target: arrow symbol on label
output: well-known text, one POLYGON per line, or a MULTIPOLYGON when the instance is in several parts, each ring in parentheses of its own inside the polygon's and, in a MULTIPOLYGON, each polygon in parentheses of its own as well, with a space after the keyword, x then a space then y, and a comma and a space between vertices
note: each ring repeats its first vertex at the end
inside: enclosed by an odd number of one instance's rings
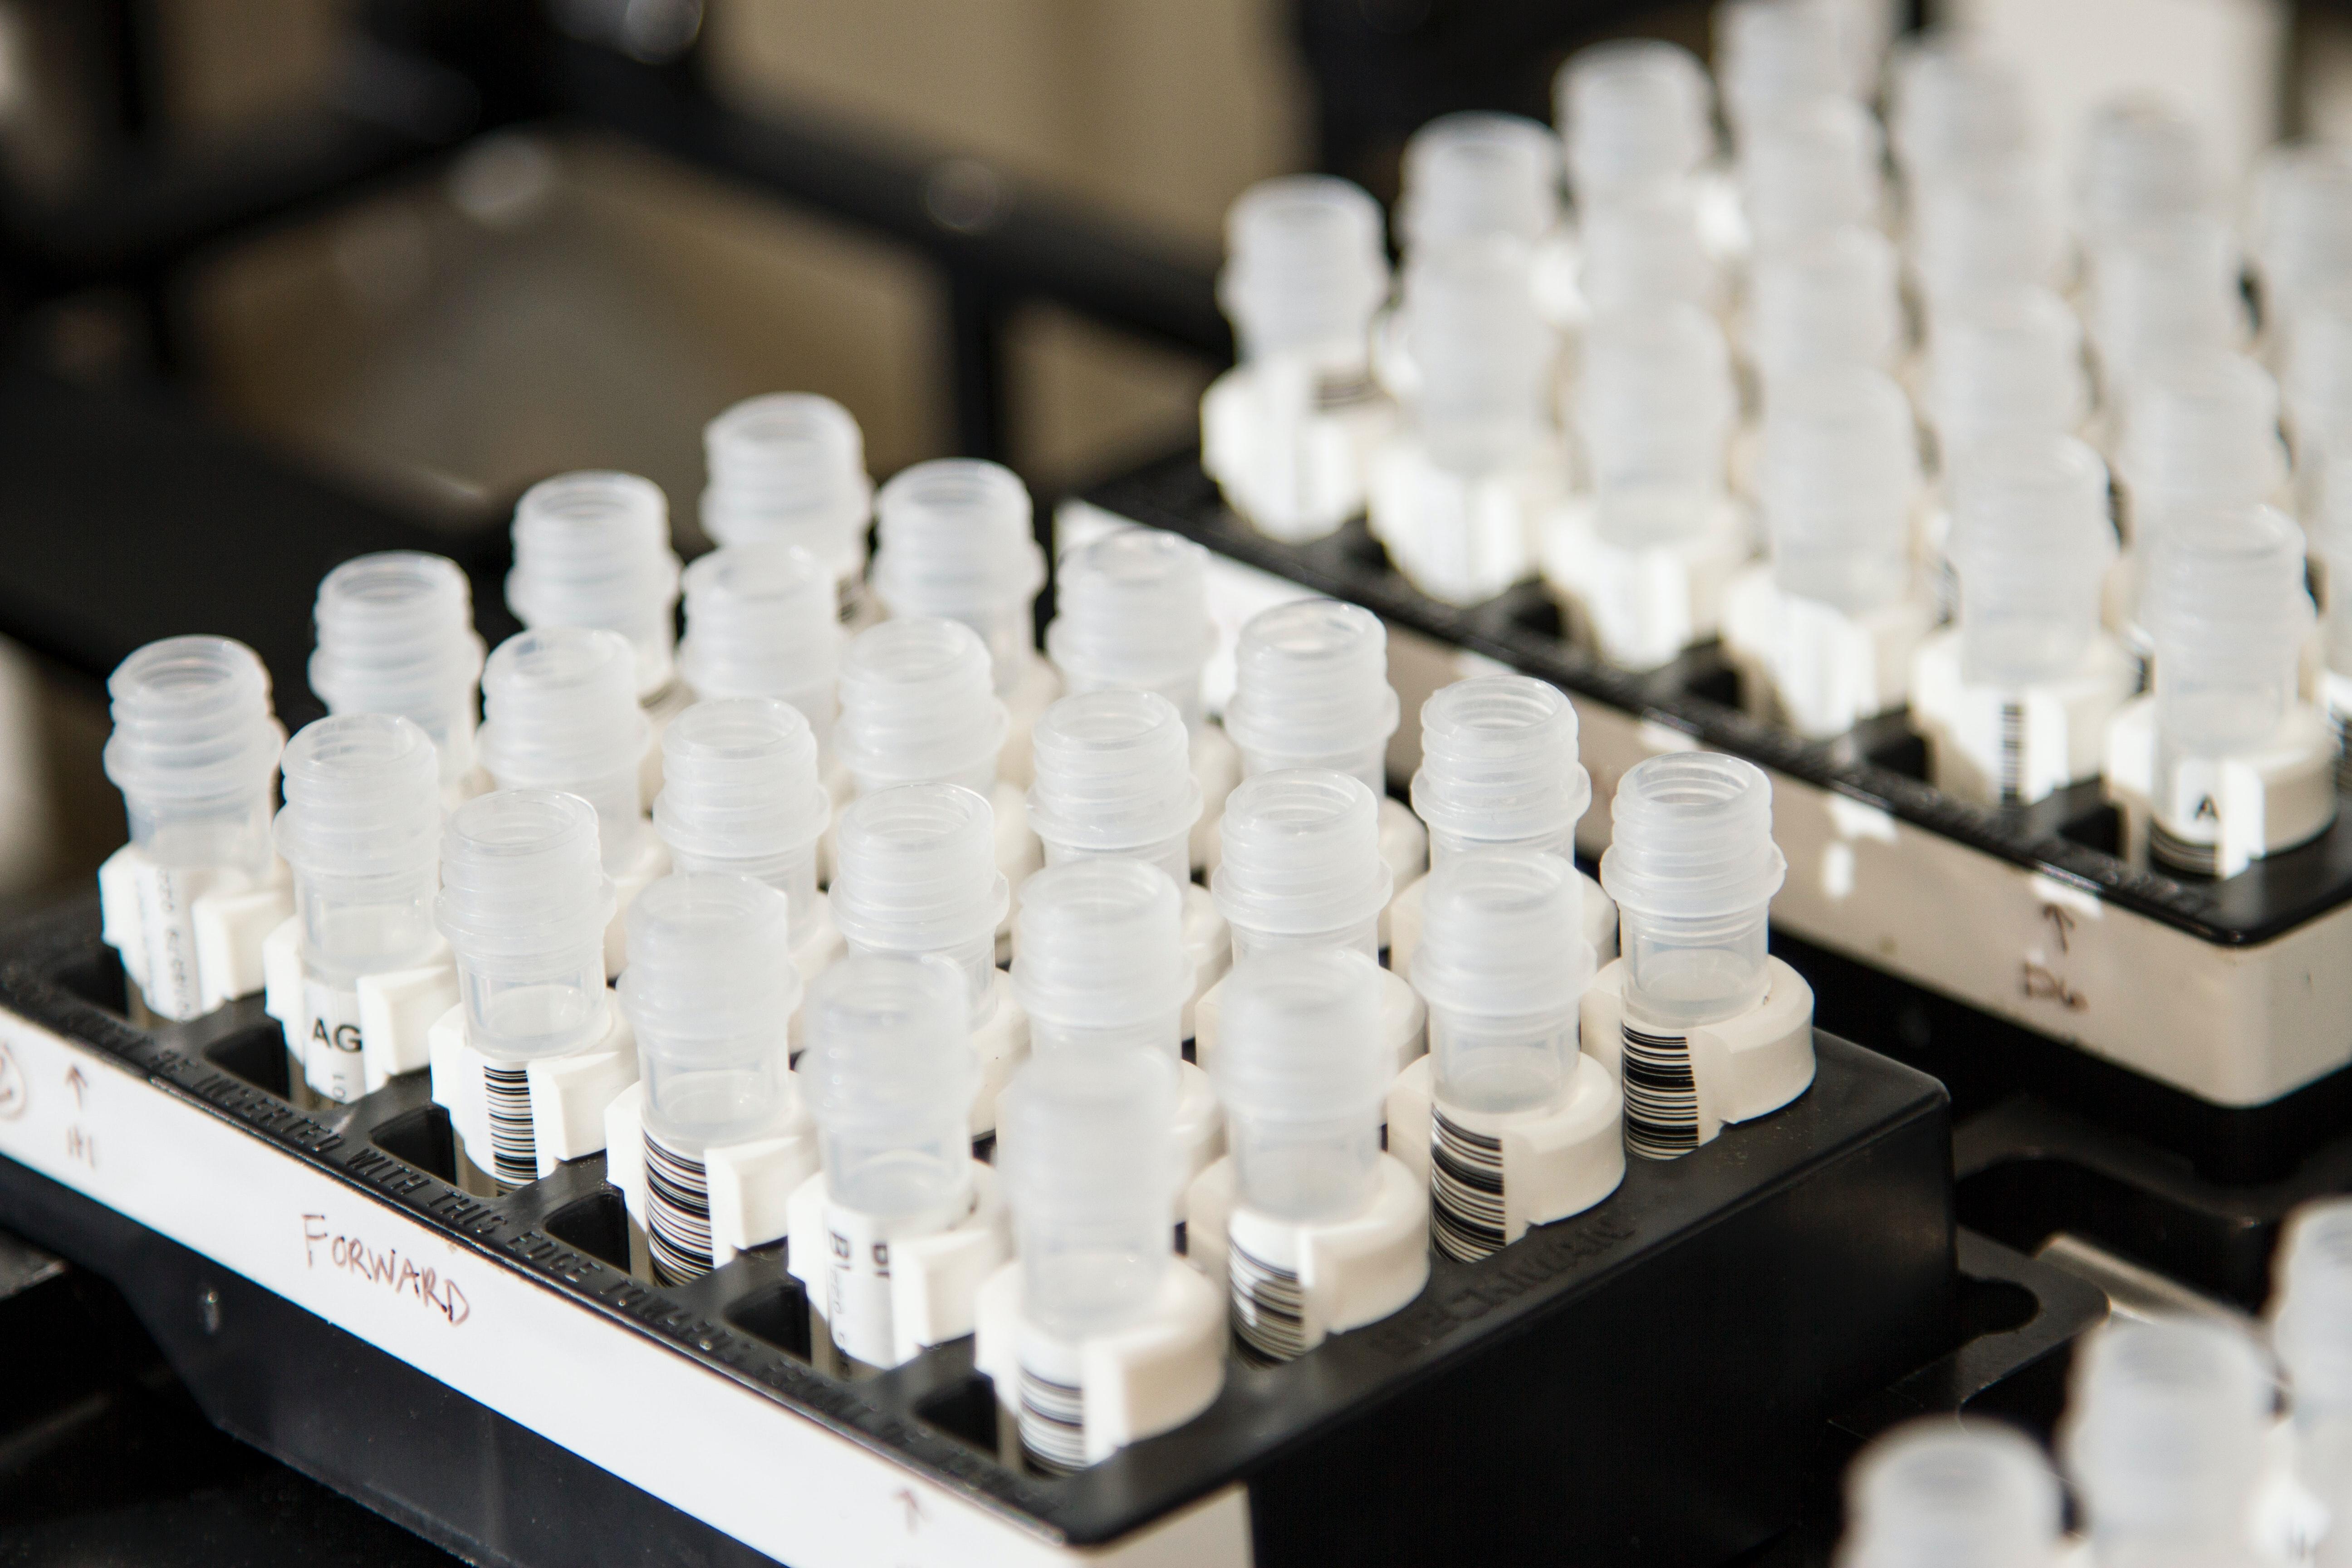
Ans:
POLYGON ((83 1106, 89 1080, 77 1063, 69 1067, 66 1078, 66 1082, 75 1095, 78 1110, 83 1106))

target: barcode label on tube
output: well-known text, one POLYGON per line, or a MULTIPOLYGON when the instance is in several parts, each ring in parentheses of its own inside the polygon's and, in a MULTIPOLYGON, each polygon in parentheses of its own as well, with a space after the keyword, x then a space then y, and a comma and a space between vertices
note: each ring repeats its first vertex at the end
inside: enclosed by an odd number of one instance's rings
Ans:
POLYGON ((714 1266, 706 1167, 702 1162, 666 1146, 649 1130, 645 1136, 646 1199, 648 1247, 656 1274, 667 1282, 682 1282, 700 1277, 714 1266))
POLYGON ((492 1176, 509 1188, 525 1184, 538 1178, 534 1125, 530 1105, 527 1068, 500 1066, 484 1065, 484 1088, 491 1140, 492 1176))
POLYGON ((1229 1242, 1229 1274, 1234 1331, 1245 1351, 1266 1361, 1280 1362, 1296 1358, 1307 1350, 1304 1293, 1298 1274, 1255 1258, 1236 1242, 1229 1242))
POLYGON ((1433 1109, 1432 1122, 1432 1226, 1434 1241, 1448 1256, 1461 1261, 1474 1261, 1499 1250, 1505 1242, 1504 1174, 1500 1137, 1474 1132, 1458 1126, 1439 1109, 1433 1109))
POLYGON ((1622 1026, 1622 1077, 1624 1105, 1624 1136, 1628 1152, 1646 1159, 1673 1159, 1693 1152, 1698 1145, 1697 1099, 1686 1037, 1646 1033, 1628 1023, 1622 1026))
POLYGON ((1019 1371, 1019 1432, 1024 1449, 1044 1467, 1072 1472, 1086 1466, 1083 1393, 1079 1387, 1045 1378, 1024 1364, 1019 1371))
POLYGON ((2025 708, 2021 702, 2001 703, 2000 714, 1998 798, 2004 805, 2017 805, 2023 797, 2025 708))

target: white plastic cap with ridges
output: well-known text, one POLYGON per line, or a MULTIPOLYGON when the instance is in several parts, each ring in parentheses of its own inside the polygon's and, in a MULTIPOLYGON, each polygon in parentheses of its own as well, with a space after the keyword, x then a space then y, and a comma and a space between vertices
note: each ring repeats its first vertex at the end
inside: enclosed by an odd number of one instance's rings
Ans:
POLYGON ((2228 756, 2260 744, 2273 734, 2295 699, 2300 652, 2313 631, 2315 614, 2306 584, 2305 545, 2301 531, 2281 512, 2263 505, 2178 514, 2155 542, 2140 601, 2141 619, 2152 643, 2158 742, 2176 755, 2228 756))
POLYGON ((1200 545, 1165 530, 1121 527, 1066 554, 1058 564, 1055 616, 1045 633, 1046 650, 1072 694, 1118 689, 1152 691, 1175 705, 1189 725, 1201 722, 1202 670, 1215 646, 1216 631, 1208 608, 1208 552, 1200 545))
POLYGON ((618 870, 636 853, 642 807, 639 769, 651 740, 651 726, 637 704, 634 658, 628 643, 615 631, 554 627, 519 634, 494 649, 484 670, 485 718, 478 741, 482 763, 500 789, 556 789, 581 795, 596 809, 606 867, 618 870))
POLYGON ((583 470, 559 476, 530 487, 518 501, 512 526, 514 563, 505 587, 509 606, 529 629, 577 627, 612 630, 625 637, 635 656, 639 695, 659 691, 672 678, 680 564, 671 547, 667 500, 657 485, 635 474, 583 470))
POLYGON ((2135 530, 2153 528, 2175 511, 2265 501, 2279 489, 2286 475, 2285 451, 2279 433, 2279 392, 2271 375, 2247 356, 2213 351, 2169 360, 2139 380, 2130 391, 2120 466, 2129 489, 2135 530))
POLYGON ((1035 772, 1027 800, 1029 826, 1042 842, 1049 866, 1068 859, 1105 857, 1133 858, 1156 866, 1179 885, 1189 880, 1189 833, 1203 810, 1202 790, 1190 767, 1190 733, 1175 706, 1149 691, 1107 690, 1060 699, 1041 714, 1034 729, 1035 772))
POLYGON ((1172 1134, 1177 1099, 1177 1067, 1159 1055, 1139 1049, 1104 1052, 1062 1051, 1034 1055, 1002 1094, 998 1103, 998 1163, 1015 1227, 1024 1319, 1051 1335, 1074 1342, 1124 1328, 1147 1317, 1159 1297, 1171 1253, 1169 1216, 1180 1173, 1172 1134))
POLYGON ((1587 331, 1577 397, 1577 426, 1592 480, 1598 524, 1603 537, 1630 549, 1697 537, 1715 522, 1723 498, 1727 442, 1737 409, 1737 395, 1724 335, 1711 315, 1687 304, 1658 304, 1597 314, 1587 331))
POLYGON ((1433 865, 1475 848, 1513 847, 1570 855, 1575 826, 1591 800, 1589 775, 1578 760, 1579 734, 1576 712, 1557 687, 1523 676, 1485 676, 1462 679, 1439 689, 1423 705, 1421 715, 1422 763, 1410 785, 1413 809, 1429 826, 1433 865))
POLYGON ((478 687, 487 650, 473 626, 470 584, 455 561, 417 552, 387 552, 356 557, 331 570, 321 582, 314 611, 318 641, 308 666, 310 687, 332 713, 393 713, 415 722, 438 749, 440 781, 456 785, 473 768, 478 687))
POLYGON ((1749 127, 1743 139, 1738 165, 1739 190, 1749 229, 1760 251, 1780 249, 1826 230, 1876 223, 1883 199, 1881 172, 1885 158, 1884 138, 1875 118, 1859 103, 1840 95, 1824 95, 1779 108, 1749 127))
POLYGON ((1032 1050, 1108 1049, 1134 1046, 1178 1058, 1181 1009, 1192 994, 1195 968, 1183 945, 1181 896, 1167 877, 1139 861, 1098 858, 1053 867, 1030 878, 1022 887, 1011 986, 1030 1023, 1032 1050))
POLYGON ((1378 202, 1353 183, 1327 175, 1293 175, 1260 182, 1247 188, 1227 212, 1226 261, 1218 281, 1218 301, 1234 326, 1244 359, 1291 352, 1360 362, 1367 350, 1370 321, 1390 291, 1390 268, 1382 242, 1383 220, 1378 202))
POLYGON ((2137 381, 2176 356, 2233 350, 2242 338, 2245 318, 2236 242, 2227 227, 2203 213, 2185 212, 2129 229, 2098 254, 2086 320, 2098 354, 2102 383, 2112 399, 2123 400, 2136 395, 2137 381))
POLYGON ((2096 453, 2077 439, 2057 435, 2012 435, 1974 445, 1954 468, 1951 486, 1952 528, 1948 552, 1958 576, 1961 668, 1968 681, 2014 689, 2071 675, 2100 632, 2102 584, 2119 549, 2108 506, 2107 469, 2096 453))
POLYGON ((815 847, 829 822, 832 802, 820 779, 818 748, 805 719, 792 705, 773 698, 734 698, 696 703, 677 717, 663 736, 664 785, 652 808, 655 830, 671 849, 675 867, 684 872, 731 872, 756 878, 788 898, 793 945, 815 929, 815 847))
POLYGON ((1998 1424, 1927 1419, 1899 1428, 1864 1451, 1848 1477, 1848 1530, 1836 1557, 1837 1568, 2047 1568, 2057 1557, 2062 1513, 2060 1485, 2038 1447, 2023 1435, 1998 1424))
POLYGON ((102 750, 103 771, 124 796, 131 842, 165 865, 226 864, 258 873, 268 863, 270 785, 286 739, 270 703, 270 677, 256 653, 240 642, 212 636, 185 636, 149 643, 124 660, 108 679, 113 728, 102 750))
POLYGON ((1221 1033, 1212 1077, 1227 1118, 1227 1137, 1241 1205, 1274 1218, 1304 1224, 1330 1223, 1353 1217, 1369 1205, 1377 1190, 1382 1102, 1394 1075, 1393 1056, 1381 1045, 1380 970, 1360 953, 1335 949, 1269 953, 1239 963, 1222 983, 1221 1033))
POLYGON ((1281 946, 1353 946, 1370 957, 1377 955, 1377 919, 1392 891, 1393 874, 1380 854, 1378 802, 1360 780, 1327 770, 1303 769, 1257 774, 1245 780, 1229 795, 1222 827, 1223 856, 1211 881, 1214 902, 1232 928, 1235 959, 1281 946))
POLYGON ((705 699, 773 697, 788 701, 804 714, 822 746, 829 748, 837 704, 837 683, 842 641, 834 577, 820 559, 797 545, 779 542, 725 546, 697 560, 683 574, 687 629, 677 655, 680 671, 695 693, 705 699))
POLYGON ((1327 599, 1302 600, 1261 612, 1244 626, 1237 642, 1235 688, 1223 724, 1252 773, 1302 767, 1329 767, 1360 778, 1375 795, 1384 789, 1383 752, 1400 720, 1400 703, 1387 679, 1386 631, 1377 616, 1363 608, 1327 599))
POLYGON ((2152 221, 2205 209, 2212 195, 2203 135, 2194 123, 2157 99, 2134 97, 2113 101, 2094 114, 2089 125, 2079 171, 2077 196, 2083 227, 2095 256, 2121 235, 2152 221))
POLYGON ((1767 399, 1780 384, 1810 372, 1843 366, 1885 369, 1901 347, 1903 325, 1895 256, 1889 242, 1877 230, 1851 226, 1811 234, 1758 259, 1752 279, 1750 351, 1766 386, 1767 399))
POLYGON ((1436 1096, 1446 1105, 1493 1114, 1541 1110, 1559 1102, 1576 1060, 1579 1002, 1595 970, 1592 944, 1581 935, 1581 886, 1572 866, 1559 855, 1524 849, 1492 849, 1457 855, 1432 871, 1423 891, 1424 933, 1413 958, 1412 985, 1429 1006, 1431 1051, 1436 1096))
POLYGON ((1723 291, 1720 273, 1707 246, 1696 200, 1689 190, 1675 187, 1628 193, 1579 214, 1580 290, 1595 316, 1632 307, 1674 302, 1712 310, 1718 307, 1723 291))
POLYGON ((616 984, 619 1003, 634 1031, 642 1065, 648 1125, 666 1139, 684 1141, 688 1152, 740 1140, 770 1127, 782 1109, 788 1084, 788 1022, 801 997, 801 979, 788 954, 786 895, 748 877, 724 873, 675 874, 651 883, 632 900, 625 918, 630 962, 616 984))
POLYGON ((1959 297, 1937 315, 1930 343, 1925 410, 1934 424, 1942 465, 1948 469, 1960 454, 1980 442, 2001 436, 2071 434, 2088 413, 2089 392, 2079 319, 2059 296, 2038 287, 2015 287, 1959 297))
POLYGON ((1030 494, 1017 476, 998 464, 967 459, 939 459, 912 465, 884 485, 877 497, 878 548, 872 583, 894 617, 944 617, 971 626, 986 642, 1000 692, 1017 679, 1034 634, 1030 604, 1045 579, 1045 560, 1033 531, 1034 509, 1030 494))
POLYGON ((1698 58, 1678 44, 1647 38, 1614 40, 1587 47, 1571 55, 1554 79, 1555 121, 1564 142, 1569 178, 1580 205, 1589 206, 1628 193, 1682 181, 1713 153, 1713 87, 1698 58))
POLYGON ((835 751, 863 792, 908 784, 949 782, 985 794, 992 786, 1010 720, 994 691, 987 649, 971 628, 950 619, 911 618, 887 621, 868 628, 851 642, 838 681, 841 710, 835 735, 835 751))
POLYGON ((1772 395, 1764 427, 1759 489, 1774 576, 1784 593, 1861 614, 1902 598, 1912 580, 1911 511, 1918 486, 1916 431, 1908 401, 1894 381, 1874 371, 1849 366, 1791 379, 1772 395))
POLYGON ((1896 46, 1888 74, 1888 138, 1906 184, 1917 191, 1991 164, 2015 162, 2033 154, 2035 139, 2027 83, 2016 62, 1999 54, 1985 38, 1962 30, 1930 30, 1896 46))
POLYGON ((1439 117, 1425 123, 1408 139, 1402 156, 1402 188, 1397 205, 1398 238, 1408 252, 1464 239, 1502 235, 1531 245, 1559 222, 1561 153, 1559 135, 1542 123, 1514 115, 1465 110, 1439 117))
POLYGON ((1848 34, 1835 0, 1725 0, 1714 9, 1716 74, 1727 121, 1737 138, 1744 138, 1749 126, 1778 109, 1827 93, 1853 94, 1855 88, 1848 34))
POLYGON ((979 1067, 971 1044, 961 979, 952 965, 935 959, 853 953, 830 964, 812 986, 801 1017, 807 1047, 798 1073, 819 1131, 829 1199, 849 1210, 880 1218, 928 1215, 966 1192, 971 1179, 970 1105, 979 1088, 979 1067))
POLYGON ((440 858, 442 889, 436 903, 436 921, 455 955, 468 1044, 493 1059, 513 1060, 561 1055, 593 1044, 608 1028, 603 939, 615 905, 614 887, 601 867, 596 814, 580 796, 551 790, 499 790, 470 800, 452 813, 444 830, 440 858))
POLYGON ((439 773, 435 747, 421 729, 403 717, 347 713, 309 724, 287 743, 281 764, 286 804, 276 817, 274 839, 296 880, 306 945, 311 956, 352 974, 420 960, 429 947, 442 817, 439 773))
POLYGON ((1406 337, 1420 383, 1412 411, 1414 427, 1432 461, 1442 468, 1474 475, 1486 472, 1525 453, 1548 419, 1546 400, 1557 339, 1539 319, 1529 279, 1530 258, 1522 241, 1490 235, 1454 240, 1416 250, 1406 272, 1403 308, 1406 337))
POLYGON ((836 827, 837 869, 828 893, 834 924, 853 951, 946 958, 958 964, 966 980, 968 1004, 977 1014, 986 1006, 993 980, 995 932, 1009 906, 1009 888, 996 866, 993 815, 986 799, 961 786, 936 784, 896 787, 864 795, 843 813, 836 827))
POLYGON ((2352 1419, 2352 1199, 2335 1198, 2306 1204, 2291 1215, 2276 1253, 2272 1340, 2289 1383, 2291 1407, 2297 1423, 2307 1426, 2352 1419))
POLYGON ((2245 1331, 2217 1319, 2113 1320, 2078 1349, 2061 1449, 2084 1509, 2095 1558, 2149 1543, 2180 1554, 2167 1561, 2234 1561, 2249 1556, 2250 1503, 2261 1472, 2273 1395, 2273 1380, 2256 1346, 2245 1331))
POLYGON ((1937 332, 1947 311, 1978 293, 2019 287, 2049 288, 2063 279, 2071 241, 2061 192, 2051 172, 2039 163, 2022 160, 1961 170, 1915 194, 1911 205, 1911 254, 1937 332))
POLYGON ((854 579, 863 568, 874 488, 865 469, 862 432, 848 411, 829 398, 809 394, 771 394, 737 403, 704 427, 704 443, 709 480, 700 499, 700 517, 707 533, 722 546, 790 542, 806 549, 841 580, 854 579))
POLYGON ((1618 907, 1629 1014, 1685 1028, 1736 1016, 1762 1002, 1768 988, 1766 927, 1769 903, 1786 878, 1786 860, 1772 838, 1770 781, 1754 763, 1721 753, 1689 752, 1651 756, 1625 772, 1612 803, 1612 843, 1601 860, 1600 881, 1618 907))
POLYGON ((2253 178, 2251 248, 2260 279, 2265 321, 2290 325, 2311 292, 2343 278, 2352 248, 2352 153, 2322 143, 2307 142, 2275 146, 2263 154, 2253 178))

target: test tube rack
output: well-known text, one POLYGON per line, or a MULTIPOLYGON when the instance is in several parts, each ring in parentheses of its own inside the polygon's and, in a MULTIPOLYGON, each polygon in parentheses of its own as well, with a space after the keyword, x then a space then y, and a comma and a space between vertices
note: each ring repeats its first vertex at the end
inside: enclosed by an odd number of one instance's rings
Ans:
POLYGON ((1953 797, 1927 783, 1925 741, 1895 712, 1828 742, 1810 742, 1742 710, 1738 672, 1711 644, 1647 674, 1618 671, 1564 639, 1554 602, 1532 582, 1468 609, 1430 600, 1398 574, 1360 521, 1305 545, 1270 540, 1232 512, 1190 452, 1151 464, 1097 488, 1056 519, 1066 534, 1123 521, 1176 531, 1212 551, 1221 633, 1267 604, 1315 593, 1352 602, 1380 614, 1391 629, 1391 675, 1408 717, 1389 756, 1392 776, 1406 777, 1418 757, 1413 715, 1431 690, 1465 675, 1506 668, 1552 681, 1571 698, 1595 803, 1578 827, 1579 856, 1596 858, 1609 842, 1607 802, 1625 770, 1658 752, 1702 747, 1733 752, 1767 769, 1774 787, 1774 832, 1790 867, 1772 910, 1775 948, 1815 985, 1818 1022, 1945 1079, 1963 1116, 2024 1089, 2188 1159, 2210 1181, 2241 1185, 2285 1179, 2352 1127, 2352 822, 2345 816, 2318 839, 2221 880, 2179 879, 2117 858, 2118 817, 2093 781, 2020 809, 1993 809, 1953 797))
POLYGON ((680 1287, 630 1273, 626 1214, 596 1154, 501 1197, 461 1191, 447 1121, 414 1076, 346 1106, 305 1110, 288 1100, 281 1027, 248 998, 190 1024, 133 1026, 121 970, 86 900, 0 936, 0 1223, 115 1284, 217 1424, 475 1561, 534 1564, 657 1560, 864 1564, 884 1545, 907 1563, 1298 1563, 1481 1552, 1493 1561, 1719 1562, 1795 1523, 1824 1446, 1914 1412, 2000 1398, 2052 1407, 2069 1341, 2105 1310, 2095 1291, 1955 1228, 1947 1098, 1917 1072, 1822 1034, 1816 1082, 1800 1100, 1670 1164, 1636 1161, 1615 1196, 1473 1265, 1436 1259, 1429 1289, 1403 1312, 1275 1368, 1234 1363, 1223 1396, 1202 1417, 1070 1477, 1036 1474, 999 1447, 995 1395, 961 1340, 891 1372, 852 1378, 813 1365, 805 1299, 770 1247, 680 1287))

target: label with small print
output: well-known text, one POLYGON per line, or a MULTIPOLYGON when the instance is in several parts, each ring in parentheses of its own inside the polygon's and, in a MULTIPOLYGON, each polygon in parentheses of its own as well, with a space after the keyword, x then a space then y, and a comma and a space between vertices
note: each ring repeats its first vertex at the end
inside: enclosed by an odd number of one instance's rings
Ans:
POLYGON ((306 980, 299 1053, 306 1082, 315 1092, 340 1104, 356 1100, 366 1091, 358 994, 355 989, 337 988, 314 978, 306 980))
POLYGON ((193 911, 194 901, 220 883, 225 873, 211 868, 173 868, 146 863, 136 881, 145 973, 139 984, 147 1006, 161 1016, 186 1022, 205 1012, 198 966, 193 911))
POLYGON ((1432 1231, 1439 1249, 1458 1261, 1475 1261, 1499 1250, 1506 1243, 1505 1176, 1500 1137, 1470 1130, 1449 1117, 1443 1107, 1432 1108, 1432 1231))
POLYGON ((881 1218, 828 1203, 825 1216, 827 1251, 826 1307, 827 1331, 835 1347, 844 1354, 866 1365, 887 1368, 898 1363, 891 1295, 891 1247, 894 1240, 916 1238, 948 1229, 973 1212, 977 1197, 969 1195, 956 1205, 919 1214, 881 1218))
POLYGON ((1629 1152, 1648 1159, 1674 1159, 1695 1151, 1699 1142, 1698 1105, 1687 1037, 1647 1032, 1627 1022, 1622 1026, 1622 1054, 1621 1065, 1625 1147, 1629 1152))

